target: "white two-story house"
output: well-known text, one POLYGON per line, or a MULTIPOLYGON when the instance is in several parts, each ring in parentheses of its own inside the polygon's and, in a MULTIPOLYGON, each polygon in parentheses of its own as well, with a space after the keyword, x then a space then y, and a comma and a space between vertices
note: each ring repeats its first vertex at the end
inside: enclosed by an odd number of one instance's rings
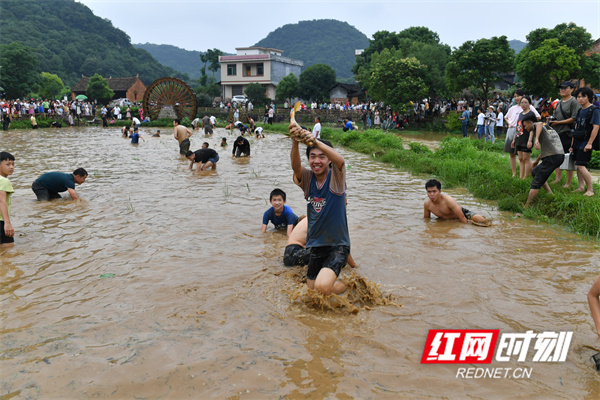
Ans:
POLYGON ((282 56, 283 51, 278 49, 258 47, 244 47, 242 48, 236 48, 237 55, 225 56, 220 56, 219 60, 221 64, 221 83, 223 90, 223 99, 229 99, 236 95, 243 95, 244 91, 248 84, 253 83, 258 83, 264 86, 266 96, 271 99, 275 99, 276 91, 276 86, 282 78, 291 73, 299 77, 304 64, 301 60, 296 60, 282 56))

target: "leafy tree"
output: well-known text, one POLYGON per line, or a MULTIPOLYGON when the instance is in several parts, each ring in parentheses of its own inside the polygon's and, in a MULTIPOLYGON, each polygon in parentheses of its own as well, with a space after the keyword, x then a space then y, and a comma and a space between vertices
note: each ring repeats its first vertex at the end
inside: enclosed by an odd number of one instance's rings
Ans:
POLYGON ((585 83, 590 85, 595 88, 600 88, 600 54, 592 53, 588 56, 587 56, 582 59, 580 76, 585 79, 585 83))
POLYGON ((87 87, 86 92, 88 98, 96 100, 101 103, 105 103, 109 101, 114 96, 114 92, 109 88, 108 80, 104 78, 98 74, 96 74, 91 77, 87 87))
POLYGON ((37 90, 40 71, 38 58, 34 49, 14 42, 13 43, 0 45, 0 85, 4 88, 7 98, 14 99, 26 96, 30 93, 37 90))
POLYGON ((250 101, 254 104, 264 104, 267 100, 265 93, 265 88, 261 84, 257 83, 251 83, 246 87, 245 91, 244 91, 250 101))
POLYGON ((373 53, 370 67, 362 67, 358 76, 362 85, 367 91, 368 96, 377 101, 382 101, 396 111, 404 112, 408 109, 411 100, 421 98, 427 95, 428 89, 424 79, 427 68, 414 57, 404 58, 401 50, 385 49, 380 53, 373 53))
POLYGON ((446 67, 446 79, 449 86, 452 90, 457 91, 471 87, 475 87, 480 88, 483 92, 486 104, 487 104, 489 90, 494 88, 495 82, 499 81, 503 74, 511 72, 515 56, 514 50, 511 49, 507 40, 506 36, 502 36, 489 39, 481 39, 476 42, 471 41, 467 41, 452 53, 446 67))
POLYGON ((201 87, 206 87, 208 84, 208 76, 206 74, 202 74, 198 80, 198 81, 201 87))
MULTIPOLYGON (((204 76, 206 76, 206 71, 208 59, 208 57, 206 53, 198 55, 200 58, 202 63, 201 72, 201 77, 204 76)), ((204 86, 203 84, 202 86, 204 86)))
POLYGON ((205 88, 204 93, 205 93, 211 97, 213 99, 216 97, 221 95, 221 87, 215 83, 213 83, 205 88))
POLYGON ((561 82, 573 76, 580 70, 579 59, 574 50, 560 44, 557 39, 545 39, 541 46, 534 50, 527 52, 527 56, 523 58, 519 57, 516 67, 519 77, 527 82, 525 86, 531 93, 551 94, 555 94, 557 88, 561 82))
MULTIPOLYGON (((397 55, 401 58, 415 57, 422 64, 427 66, 427 72, 423 78, 428 86, 430 95, 439 95, 447 92, 444 72, 451 51, 450 47, 439 42, 439 35, 425 27, 410 27, 398 33, 383 31, 375 32, 368 48, 360 55, 356 57, 356 63, 352 69, 356 76, 361 68, 372 68, 372 58, 375 53, 381 53, 384 49, 395 50, 401 50, 402 54, 397 55)), ((361 80, 357 78, 360 84, 362 85, 361 80)))
POLYGON ((426 27, 410 27, 398 33, 397 37, 400 39, 408 39, 414 42, 419 42, 429 44, 439 44, 440 40, 439 35, 435 32, 426 27))
POLYGON ((314 100, 319 101, 328 100, 330 96, 329 90, 336 84, 336 73, 330 66, 323 64, 315 64, 305 69, 301 74, 299 80, 299 88, 298 93, 300 97, 306 100, 314 100))
POLYGON ((55 100, 57 96, 61 93, 64 88, 64 85, 60 77, 55 74, 51 74, 46 72, 42 72, 41 74, 39 94, 46 99, 55 100))
POLYGON ((196 96, 198 107, 211 107, 212 105, 212 101, 213 101, 208 94, 204 93, 198 93, 196 96))
POLYGON ((531 31, 527 36, 528 43, 519 53, 515 63, 515 70, 524 87, 527 92, 551 96, 559 95, 557 86, 560 81, 577 77, 586 79, 586 83, 599 82, 597 55, 588 56, 584 53, 589 49, 592 43, 592 36, 587 30, 572 23, 567 24, 563 23, 551 29, 542 28, 531 31))
POLYGON ((216 49, 208 49, 206 53, 207 56, 206 59, 210 64, 209 63, 208 69, 213 72, 213 76, 214 78, 216 72, 220 69, 220 65, 219 56, 223 55, 223 52, 221 50, 214 48, 216 49))
POLYGON ((292 72, 286 76, 277 84, 276 91, 276 95, 277 99, 285 99, 290 100, 298 95, 299 86, 299 82, 297 77, 292 72))

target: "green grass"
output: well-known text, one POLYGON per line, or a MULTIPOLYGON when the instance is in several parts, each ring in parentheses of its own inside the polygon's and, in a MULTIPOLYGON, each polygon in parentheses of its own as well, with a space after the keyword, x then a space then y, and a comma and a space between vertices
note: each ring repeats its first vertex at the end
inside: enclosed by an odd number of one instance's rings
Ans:
MULTIPOLYGON (((494 144, 463 138, 447 137, 440 142, 440 147, 435 152, 420 144, 410 142, 409 149, 404 149, 401 138, 394 133, 375 130, 344 132, 340 129, 325 127, 322 132, 322 137, 335 143, 356 151, 370 155, 378 161, 385 162, 419 175, 423 175, 425 180, 433 176, 442 181, 445 187, 462 186, 479 198, 497 201, 499 210, 523 213, 526 218, 559 224, 568 228, 584 237, 600 240, 600 185, 594 183, 594 190, 597 194, 591 198, 564 188, 560 185, 550 185, 554 193, 550 195, 541 190, 531 207, 523 209, 530 187, 531 177, 525 180, 512 178, 508 154, 503 152, 503 141, 494 144)), ((287 134, 287 124, 268 125, 268 130, 287 134)))

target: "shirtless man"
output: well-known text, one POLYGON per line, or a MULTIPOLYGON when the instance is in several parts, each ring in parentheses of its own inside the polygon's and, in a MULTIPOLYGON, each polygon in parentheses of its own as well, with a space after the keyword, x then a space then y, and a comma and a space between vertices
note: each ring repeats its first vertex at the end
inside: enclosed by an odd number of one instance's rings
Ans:
POLYGON ((254 120, 252 118, 248 117, 248 126, 251 133, 254 133, 256 128, 256 126, 254 120))
POLYGON ((174 138, 178 140, 180 149, 180 154, 185 156, 189 150, 190 146, 190 142, 189 138, 192 134, 192 131, 187 128, 187 127, 180 125, 180 120, 175 118, 173 122, 174 128, 174 138))
POLYGON ((432 213, 438 217, 438 218, 447 220, 458 219, 463 223, 467 224, 469 219, 475 222, 484 223, 487 221, 485 217, 474 213, 460 206, 453 197, 441 193, 441 183, 435 179, 430 179, 425 186, 429 199, 424 202, 424 218, 430 218, 432 213))
MULTIPOLYGON (((285 267, 302 266, 307 265, 310 257, 310 249, 306 249, 308 221, 305 214, 298 218, 295 226, 288 239, 284 254, 283 262, 285 267)), ((347 263, 353 268, 357 266, 350 254, 348 257, 347 263)))

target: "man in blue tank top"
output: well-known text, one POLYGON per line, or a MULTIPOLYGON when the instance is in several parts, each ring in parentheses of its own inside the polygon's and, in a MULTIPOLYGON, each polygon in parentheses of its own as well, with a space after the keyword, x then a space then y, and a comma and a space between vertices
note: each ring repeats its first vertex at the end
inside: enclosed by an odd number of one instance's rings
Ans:
MULTIPOLYGON (((307 284, 310 289, 315 289, 324 294, 339 294, 345 291, 346 285, 337 279, 342 268, 346 265, 350 251, 350 242, 348 230, 346 211, 346 203, 345 162, 343 157, 333 149, 330 143, 325 140, 315 140, 310 131, 304 131, 304 135, 314 141, 315 146, 308 146, 306 152, 309 163, 311 169, 303 168, 299 150, 299 142, 293 141, 291 153, 291 161, 294 174, 294 182, 303 189, 307 202, 307 214, 308 226, 306 247, 310 249, 310 255, 307 273, 307 284)), ((296 126, 291 126, 289 130, 302 129, 296 126)))

